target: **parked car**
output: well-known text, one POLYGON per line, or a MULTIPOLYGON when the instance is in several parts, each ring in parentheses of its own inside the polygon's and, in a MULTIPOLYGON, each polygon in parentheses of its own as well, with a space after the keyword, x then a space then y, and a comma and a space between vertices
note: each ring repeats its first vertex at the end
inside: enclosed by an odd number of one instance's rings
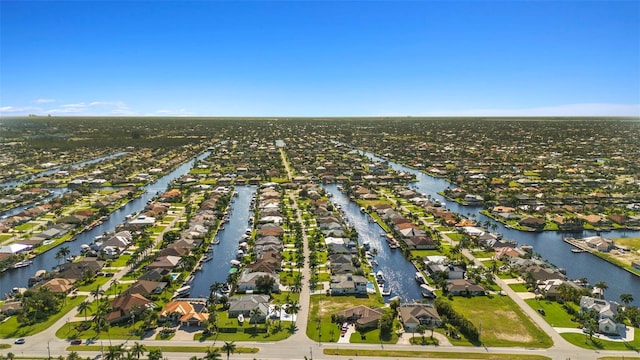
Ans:
POLYGON ((82 342, 82 340, 80 339, 72 339, 70 342, 71 345, 80 345, 82 342))
POLYGON ((545 315, 546 315, 545 311, 543 310, 545 309, 539 308, 537 310, 540 314, 544 316, 545 315))
POLYGON ((15 344, 25 344, 26 340, 23 338, 19 338, 15 340, 14 343, 15 344))

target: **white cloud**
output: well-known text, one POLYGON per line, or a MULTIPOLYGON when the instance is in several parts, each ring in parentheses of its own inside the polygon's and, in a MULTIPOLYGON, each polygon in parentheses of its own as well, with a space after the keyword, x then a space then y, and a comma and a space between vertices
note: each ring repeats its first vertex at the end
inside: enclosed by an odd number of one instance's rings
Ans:
POLYGON ((35 103, 41 104, 48 103, 52 103, 57 101, 54 99, 40 98, 33 101, 35 103))
POLYGON ((477 109, 455 110, 449 110, 429 111, 423 115, 430 116, 520 116, 524 117, 535 116, 640 116, 640 104, 620 104, 598 103, 585 103, 583 104, 569 104, 554 106, 517 109, 477 109))
POLYGON ((186 109, 182 108, 180 109, 175 110, 167 109, 161 109, 157 110, 152 113, 145 114, 145 116, 175 116, 182 117, 191 116, 195 116, 196 114, 186 109))
POLYGON ((127 104, 121 101, 93 101, 87 103, 83 102, 66 104, 63 104, 55 108, 50 109, 45 112, 55 115, 85 115, 90 116, 133 115, 137 114, 129 108, 127 104))
POLYGON ((7 106, 3 106, 1 107, 0 108, 0 115, 5 115, 3 114, 12 115, 22 115, 22 114, 26 115, 30 113, 34 113, 42 111, 41 110, 41 109, 37 107, 21 107, 7 106))

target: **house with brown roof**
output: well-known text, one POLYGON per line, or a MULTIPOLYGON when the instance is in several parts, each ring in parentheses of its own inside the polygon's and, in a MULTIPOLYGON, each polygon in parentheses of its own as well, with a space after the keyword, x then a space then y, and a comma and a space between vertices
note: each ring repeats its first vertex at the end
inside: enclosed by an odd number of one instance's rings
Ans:
POLYGON ((92 274, 94 275, 101 270, 104 264, 104 261, 98 260, 96 258, 92 258, 88 257, 80 261, 71 263, 65 263, 60 265, 58 275, 57 277, 61 278, 74 279, 80 279, 88 274, 92 274))
POLYGON ((139 279, 130 287, 123 292, 123 294, 139 294, 144 296, 150 294, 158 294, 162 292, 168 283, 164 282, 145 280, 139 279))
POLYGON ((110 302, 111 312, 106 315, 106 320, 110 322, 116 322, 129 319, 138 315, 148 308, 152 308, 155 304, 150 300, 139 294, 127 294, 119 296, 110 302))
POLYGON ((545 220, 539 218, 533 217, 526 217, 518 222, 519 225, 529 227, 536 229, 540 229, 544 228, 545 224, 545 220))
POLYGON ((465 279, 452 279, 447 281, 445 288, 447 293, 454 295, 485 295, 485 289, 480 286, 475 284, 473 281, 465 279))
POLYGON ((426 326, 437 327, 441 325, 441 320, 436 309, 425 304, 411 303, 402 304, 398 307, 398 311, 400 319, 406 332, 412 332, 416 331, 417 327, 421 325, 426 326))
POLYGON ((67 293, 75 287, 73 285, 76 281, 76 279, 57 278, 53 278, 38 287, 44 287, 48 288, 51 292, 56 293, 67 293))
POLYGON ((351 323, 355 323, 359 328, 376 328, 380 320, 384 313, 382 309, 372 307, 368 307, 363 305, 359 305, 339 312, 337 317, 342 317, 351 323))

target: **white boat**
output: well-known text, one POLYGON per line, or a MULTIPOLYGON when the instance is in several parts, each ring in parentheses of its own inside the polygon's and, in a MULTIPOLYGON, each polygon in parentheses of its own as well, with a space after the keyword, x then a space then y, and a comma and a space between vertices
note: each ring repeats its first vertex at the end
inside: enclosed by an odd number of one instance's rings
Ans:
POLYGON ((391 289, 389 285, 387 284, 385 284, 382 289, 381 294, 383 296, 390 296, 391 294, 391 289))
POLYGON ((241 264, 241 262, 237 260, 233 259, 235 260, 231 260, 230 263, 233 266, 240 266, 241 264))
POLYGON ((435 290, 431 288, 427 285, 425 284, 421 284, 420 287, 421 293, 424 298, 428 298, 432 299, 436 298, 435 290))
POLYGON ((425 278, 424 277, 421 272, 416 272, 414 277, 416 281, 420 284, 425 284, 426 282, 425 278))
POLYGON ((188 285, 187 285, 180 288, 175 291, 173 297, 185 297, 189 295, 190 293, 190 288, 192 288, 188 285))
POLYGON ((34 262, 31 260, 21 260, 23 261, 16 262, 13 266, 14 269, 25 267, 26 267, 32 264, 34 262))

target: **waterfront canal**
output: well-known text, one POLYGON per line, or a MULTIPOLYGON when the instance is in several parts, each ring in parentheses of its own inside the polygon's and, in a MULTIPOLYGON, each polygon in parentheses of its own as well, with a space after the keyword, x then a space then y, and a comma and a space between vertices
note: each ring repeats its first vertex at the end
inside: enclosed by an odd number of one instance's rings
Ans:
POLYGON ((251 227, 249 224, 249 219, 253 212, 251 205, 251 200, 255 193, 257 188, 254 186, 239 186, 234 189, 237 196, 233 197, 229 207, 229 220, 217 234, 215 238, 221 242, 217 245, 213 245, 213 251, 212 260, 202 263, 202 270, 197 272, 191 284, 191 297, 208 297, 210 290, 210 286, 215 282, 226 283, 231 266, 230 261, 236 258, 239 244, 246 229, 251 227))
MULTIPOLYGON (((71 242, 66 242, 58 246, 67 246, 72 254, 76 255, 80 253, 82 244, 88 244, 94 241, 96 236, 102 235, 104 232, 113 231, 119 224, 124 223, 128 214, 137 213, 143 210, 149 200, 158 194, 167 190, 168 185, 174 180, 180 176, 186 174, 192 167, 195 161, 193 159, 184 163, 168 174, 160 178, 155 182, 144 187, 145 192, 140 197, 135 199, 111 214, 106 221, 92 229, 79 234, 75 240, 71 242)), ((55 259, 56 247, 34 258, 32 264, 26 267, 15 269, 8 269, 7 271, 0 273, 0 298, 11 292, 12 288, 17 287, 27 287, 29 278, 34 275, 36 271, 41 269, 49 271, 60 263, 55 259)), ((209 156, 210 152, 206 152, 196 157, 199 161, 209 156)))
POLYGON ((24 184, 33 179, 44 176, 52 175, 56 173, 64 168, 73 168, 73 169, 87 165, 100 162, 104 160, 115 158, 124 155, 129 152, 118 152, 111 154, 107 155, 84 161, 69 165, 62 166, 58 166, 54 168, 49 169, 27 177, 21 180, 11 181, 0 183, 0 188, 5 187, 15 187, 24 184))
MULTIPOLYGON (((492 223, 497 225, 496 232, 501 233, 505 239, 517 241, 518 245, 533 245, 533 251, 540 254, 542 258, 557 266, 566 270, 567 277, 571 279, 587 278, 591 284, 601 281, 605 281, 609 287, 605 292, 605 299, 619 301, 620 294, 628 293, 633 295, 635 305, 640 304, 640 277, 633 274, 593 255, 588 253, 571 253, 572 246, 564 242, 562 238, 567 233, 555 232, 525 232, 507 228, 501 224, 480 213, 482 207, 464 206, 458 203, 448 200, 437 193, 442 191, 448 187, 456 187, 443 179, 437 178, 394 162, 383 159, 367 152, 361 153, 375 161, 387 162, 390 167, 397 171, 415 174, 418 180, 410 186, 422 194, 429 195, 438 200, 443 201, 448 209, 463 216, 474 215, 479 223, 483 223, 488 220, 492 223)), ((640 237, 640 231, 622 231, 618 230, 599 234, 595 232, 586 231, 570 235, 577 238, 600 235, 610 238, 631 237, 640 237)))
POLYGON ((400 249, 394 250, 390 249, 385 239, 382 235, 384 231, 376 222, 371 219, 369 215, 360 211, 360 207, 337 188, 336 184, 331 184, 323 187, 333 196, 331 198, 335 205, 340 205, 349 224, 356 229, 360 245, 366 242, 370 243, 371 253, 375 249, 378 254, 374 257, 379 265, 373 267, 374 272, 383 271, 386 282, 391 286, 391 296, 384 297, 386 303, 393 297, 397 296, 404 302, 409 302, 413 300, 421 300, 422 296, 418 285, 414 278, 416 270, 415 266, 404 257, 400 249))

